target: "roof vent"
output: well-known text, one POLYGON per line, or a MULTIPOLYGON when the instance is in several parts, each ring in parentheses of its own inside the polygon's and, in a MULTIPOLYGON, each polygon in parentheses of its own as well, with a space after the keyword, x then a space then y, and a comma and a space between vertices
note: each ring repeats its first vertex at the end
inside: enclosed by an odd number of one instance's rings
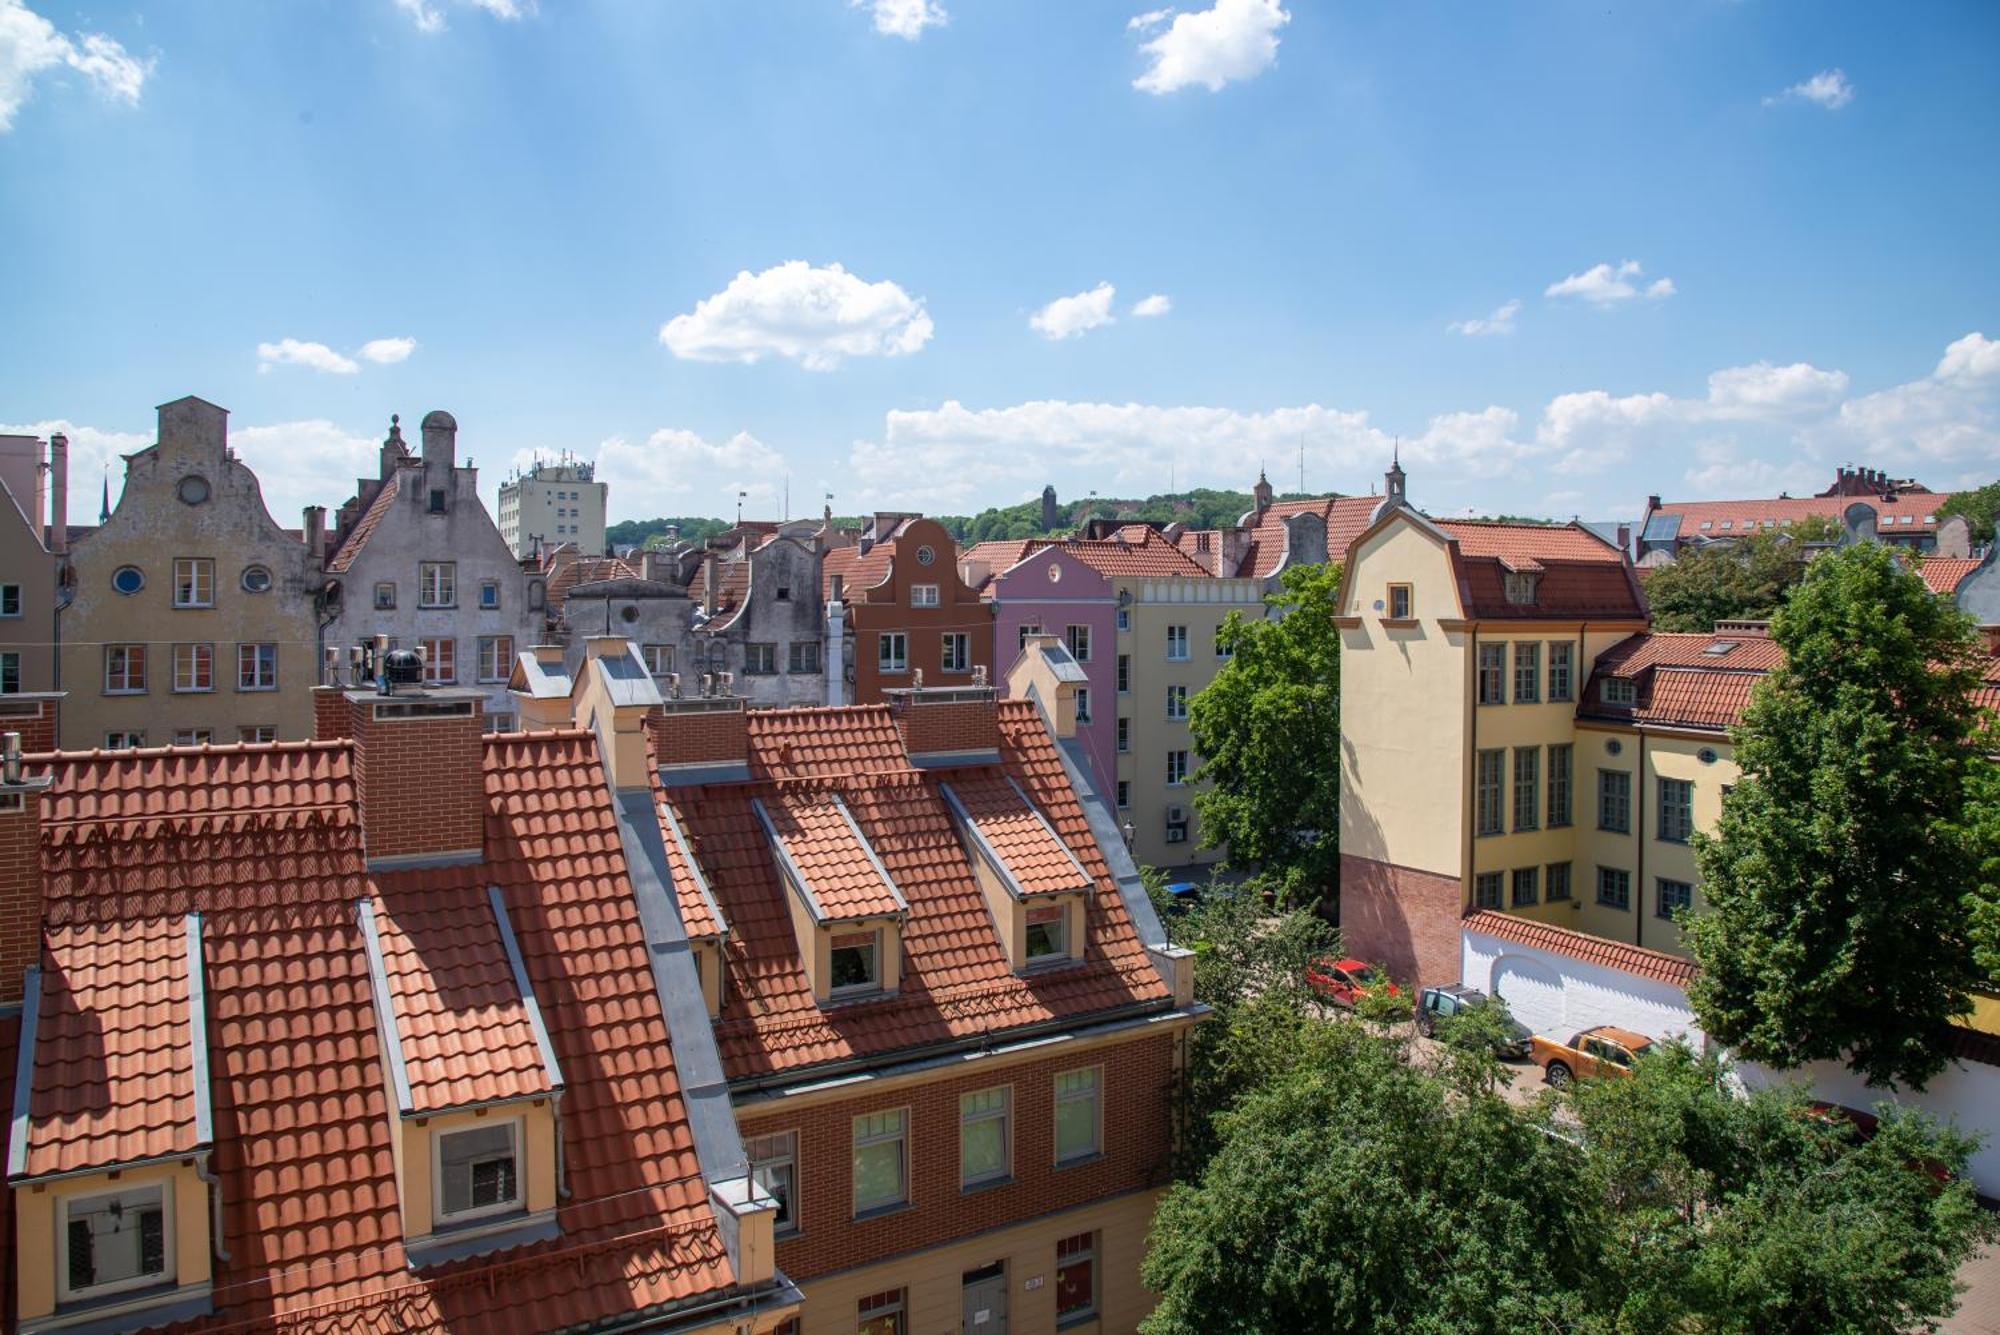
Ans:
POLYGON ((382 656, 379 674, 380 692, 384 695, 394 695, 396 686, 421 686, 425 675, 425 666, 421 655, 415 651, 403 649, 390 650, 382 656))

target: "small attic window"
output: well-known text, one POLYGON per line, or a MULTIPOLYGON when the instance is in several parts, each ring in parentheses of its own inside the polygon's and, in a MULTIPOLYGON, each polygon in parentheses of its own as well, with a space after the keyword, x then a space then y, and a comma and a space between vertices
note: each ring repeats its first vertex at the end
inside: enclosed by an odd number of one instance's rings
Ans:
POLYGON ((170 1181, 101 1194, 63 1199, 61 1203, 62 1228, 58 1236, 60 1297, 65 1303, 172 1281, 173 1275, 170 1181))
POLYGON ((1699 524, 1699 530, 1707 531, 1713 528, 1713 521, 1709 520, 1702 520, 1699 524))
POLYGON ((439 1133, 433 1140, 438 1163, 434 1179, 437 1191, 436 1217, 439 1222, 457 1222, 513 1212, 523 1208, 520 1171, 521 1119, 511 1118, 486 1125, 439 1133))
POLYGON ((1522 605, 1532 605, 1536 600, 1537 575, 1533 572, 1511 571, 1506 573, 1506 597, 1509 604, 1522 605))
POLYGON ((833 934, 831 942, 830 969, 830 994, 836 996, 849 995, 879 989, 879 930, 833 934))
POLYGON ((441 514, 446 512, 446 492, 440 488, 429 489, 428 504, 429 512, 433 514, 441 514))
POLYGON ((1724 519, 1719 526, 1724 530, 1731 530, 1734 526, 1734 520, 1724 519))
POLYGON ((1603 703, 1610 706, 1632 706, 1636 700, 1635 684, 1630 678, 1607 677, 1601 682, 1600 695, 1603 703))
POLYGON ((1057 959, 1065 960, 1069 958, 1067 925, 1068 909, 1064 903, 1030 906, 1026 911, 1026 957, 1030 964, 1057 959))

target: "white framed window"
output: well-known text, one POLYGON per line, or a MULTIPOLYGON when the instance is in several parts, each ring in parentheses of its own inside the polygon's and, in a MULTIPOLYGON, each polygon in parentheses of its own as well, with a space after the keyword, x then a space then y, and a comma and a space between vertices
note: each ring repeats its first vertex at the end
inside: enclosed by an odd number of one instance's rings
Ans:
POLYGON ((1099 1153, 1101 1141, 1101 1096, 1102 1066, 1093 1066, 1059 1073, 1054 1078, 1054 1122, 1055 1162, 1060 1165, 1091 1157, 1099 1153))
POLYGON ((450 607, 456 605, 455 562, 425 562, 420 564, 420 585, 419 606, 424 607, 450 607))
POLYGON ((878 670, 885 673, 899 673, 908 671, 908 647, 907 634, 903 632, 886 632, 878 634, 878 670))
POLYGON ((521 1179, 522 1119, 504 1118, 473 1126, 438 1132, 432 1136, 435 1220, 450 1224, 522 1210, 524 1201, 521 1179))
POLYGON ((644 657, 649 673, 654 676, 666 676, 675 671, 675 645, 657 644, 646 644, 643 648, 644 657))
POLYGON ((256 691, 275 690, 278 685, 278 647, 275 642, 243 643, 238 646, 238 689, 242 691, 256 691))
POLYGON ((275 725, 264 724, 239 727, 239 742, 253 744, 274 743, 277 739, 277 730, 275 725))
POLYGON ((1186 661, 1190 658, 1189 649, 1188 627, 1184 625, 1171 625, 1166 628, 1166 658, 1170 661, 1186 661))
POLYGON ((1185 784, 1188 776, 1188 752, 1184 750, 1171 750, 1166 753, 1167 785, 1174 786, 1185 784))
POLYGON ((1214 641, 1214 655, 1220 661, 1226 662, 1234 658, 1234 641, 1226 635, 1226 626, 1217 626, 1214 641))
POLYGON ((1066 627, 1066 643, 1071 654, 1078 662, 1088 662, 1091 656, 1091 627, 1084 624, 1073 624, 1066 627))
POLYGON ((746 1139, 745 1152, 751 1166, 752 1176, 758 1185, 777 1200, 778 1206, 774 1219, 774 1231, 781 1236, 799 1228, 797 1197, 798 1182, 797 1165, 797 1132, 787 1131, 746 1139))
POLYGON ((148 646, 141 644, 109 644, 104 647, 104 693, 109 694, 131 694, 144 693, 147 689, 146 659, 148 646))
POLYGON ((173 606, 177 608, 205 608, 213 606, 214 592, 214 561, 209 558, 176 558, 174 564, 174 583, 173 606))
POLYGON ((889 1111, 858 1116, 853 1121, 853 1211, 856 1215, 905 1203, 908 1195, 908 1109, 889 1111))
POLYGON ((59 1202, 56 1257, 59 1301, 67 1302, 169 1283, 175 1275, 171 1180, 104 1193, 64 1198, 59 1202))
POLYGON ((880 929, 835 934, 830 943, 829 980, 829 995, 836 996, 874 991, 880 987, 880 929))
POLYGON ((1030 905, 1026 910, 1025 947, 1027 961, 1031 964, 1058 959, 1070 958, 1067 938, 1068 910, 1063 904, 1030 905))
POLYGON ((424 679, 426 684, 435 685, 456 683, 456 640, 449 637, 423 637, 417 642, 424 655, 424 679))
POLYGON ((916 607, 936 607, 940 605, 940 586, 936 584, 913 584, 911 588, 911 606, 916 607))
POLYGON ((145 747, 145 734, 143 730, 112 730, 105 733, 104 749, 111 750, 136 749, 145 747))
POLYGON ((382 581, 374 584, 374 605, 377 610, 393 610, 396 606, 396 584, 392 581, 382 581))
POLYGON ((175 730, 173 746, 193 746, 210 744, 213 740, 213 730, 209 728, 187 728, 175 730))
POLYGON ((1011 1175, 1011 1087, 999 1086, 962 1095, 960 1101, 960 1153, 962 1189, 1006 1179, 1011 1175))
POLYGON ((173 646, 173 691, 177 693, 208 692, 213 690, 213 646, 205 643, 180 643, 173 646))
POLYGON ((514 656, 513 640, 511 636, 479 637, 477 644, 478 661, 477 665, 478 679, 483 682, 493 682, 505 680, 509 674, 514 656))
POLYGON ((23 615, 23 604, 22 585, 15 583, 0 584, 0 618, 17 618, 23 615))
POLYGON ((1188 717, 1188 688, 1184 685, 1169 685, 1166 689, 1166 718, 1173 721, 1182 721, 1188 717))
POLYGON ((516 716, 511 712, 498 712, 483 715, 482 732, 494 734, 516 732, 516 716))
POLYGON ((969 634, 965 632, 948 632, 941 635, 940 650, 940 672, 961 673, 970 671, 969 634))

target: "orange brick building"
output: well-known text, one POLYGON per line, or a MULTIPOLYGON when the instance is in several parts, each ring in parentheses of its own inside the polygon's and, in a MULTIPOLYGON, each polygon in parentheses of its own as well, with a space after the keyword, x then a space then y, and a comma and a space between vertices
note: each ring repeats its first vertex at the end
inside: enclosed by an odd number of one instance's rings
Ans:
POLYGON ((957 542, 939 522, 919 516, 877 514, 856 545, 829 549, 822 558, 823 597, 828 605, 828 637, 847 641, 845 688, 828 694, 835 703, 874 704, 885 700, 884 691, 914 685, 949 686, 991 682, 995 668, 992 607, 960 577, 957 542))

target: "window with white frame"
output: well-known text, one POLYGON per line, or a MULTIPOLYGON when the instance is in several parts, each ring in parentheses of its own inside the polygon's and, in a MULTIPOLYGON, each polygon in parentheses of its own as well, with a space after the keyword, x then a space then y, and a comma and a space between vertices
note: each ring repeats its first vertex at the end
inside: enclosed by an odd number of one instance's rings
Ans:
POLYGON ((213 646, 203 643, 180 643, 173 646, 173 690, 178 693, 213 691, 213 646))
POLYGON ((964 632, 947 632, 940 637, 940 672, 967 673, 970 669, 969 633, 964 632))
POLYGON ((908 670, 908 647, 907 634, 903 632, 878 632, 878 670, 887 673, 900 673, 908 670))
POLYGON ((424 681, 431 685, 450 684, 456 682, 456 640, 449 637, 422 637, 418 642, 424 657, 424 681))
POLYGON ((173 606, 177 608, 204 608, 213 606, 214 590, 214 561, 209 558, 176 558, 174 565, 174 585, 173 606))
POLYGON ((144 693, 147 689, 146 658, 147 645, 141 644, 107 644, 104 648, 104 691, 108 694, 129 694, 144 693))
POLYGON ((435 1217, 443 1224, 504 1214, 524 1208, 520 1166, 522 1121, 517 1117, 454 1130, 439 1131, 433 1136, 435 1217))
POLYGON ((1188 688, 1184 685, 1169 685, 1166 689, 1166 719, 1174 721, 1186 720, 1188 713, 1188 688))
POLYGON ((477 668, 479 680, 483 682, 495 682, 505 680, 509 675, 514 655, 513 640, 511 636, 479 637, 477 644, 478 660, 477 668))
POLYGON ((876 990, 880 986, 879 957, 880 950, 879 929, 833 934, 830 947, 830 994, 835 996, 876 990))
POLYGON ((420 582, 419 605, 423 607, 450 607, 456 605, 456 575, 454 562, 422 562, 420 566, 420 582))
POLYGON ((1059 1073, 1054 1077, 1054 1121, 1055 1159, 1059 1165, 1094 1156, 1099 1152, 1101 1137, 1101 1090, 1102 1068, 1093 1066, 1059 1073))
POLYGON ((1514 703, 1538 703, 1540 698, 1540 679, 1541 641, 1525 641, 1514 644, 1514 703))
POLYGON ((137 749, 145 746, 145 734, 143 730, 112 730, 105 733, 104 749, 110 750, 137 749))
POLYGON ((1227 661, 1233 658, 1235 650, 1235 640, 1226 623, 1225 624, 1217 627, 1214 640, 1214 655, 1218 660, 1227 661))
POLYGON ((1083 624, 1073 624, 1066 627, 1065 640, 1071 655, 1080 662, 1088 662, 1091 655, 1091 627, 1083 624))
POLYGON ((1169 786, 1183 785, 1187 780, 1188 772, 1188 752, 1184 750, 1171 750, 1166 753, 1166 781, 1169 786))
POLYGON ((1031 905, 1025 912, 1026 924, 1025 937, 1026 959, 1031 964, 1041 962, 1069 958, 1069 949, 1067 940, 1068 912, 1066 906, 1059 904, 1031 905))
POLYGON ((936 607, 940 605, 940 586, 936 584, 912 584, 911 589, 911 606, 916 607, 936 607))
POLYGON ((185 728, 175 730, 173 746, 193 746, 210 744, 213 740, 213 730, 209 728, 185 728))
POLYGON ((746 1139, 745 1150, 756 1184, 778 1201, 778 1207, 774 1217, 774 1232, 784 1234, 798 1229, 797 1184, 797 1132, 789 1131, 746 1139))
POLYGON ((961 1187, 965 1188, 1006 1179, 1011 1174, 1011 1089, 1002 1086, 961 1095, 960 1103, 960 1137, 961 1187))
POLYGON ((907 1110, 898 1109, 855 1117, 853 1128, 853 1208, 856 1215, 905 1203, 908 1195, 907 1110))
POLYGON ((264 724, 239 727, 239 741, 252 744, 271 743, 277 741, 275 725, 264 724))
POLYGON ((242 691, 276 690, 278 683, 278 645, 273 642, 243 643, 238 646, 238 689, 242 691))
POLYGON ((382 581, 374 584, 374 605, 377 610, 393 610, 396 606, 396 584, 392 581, 382 581))
POLYGON ((59 1300, 67 1302, 168 1283, 175 1277, 171 1181, 162 1182, 104 1193, 64 1198, 59 1204, 57 1275, 59 1300))
POLYGON ((1573 666, 1575 645, 1569 641, 1551 641, 1548 646, 1548 697, 1551 702, 1568 702, 1573 699, 1574 683, 1573 666))
POLYGON ((1187 661, 1189 657, 1189 648, 1188 627, 1184 625, 1171 625, 1166 628, 1166 658, 1170 661, 1187 661))
POLYGON ((665 676, 675 671, 675 646, 668 644, 646 644, 643 648, 643 654, 649 673, 654 676, 665 676))

